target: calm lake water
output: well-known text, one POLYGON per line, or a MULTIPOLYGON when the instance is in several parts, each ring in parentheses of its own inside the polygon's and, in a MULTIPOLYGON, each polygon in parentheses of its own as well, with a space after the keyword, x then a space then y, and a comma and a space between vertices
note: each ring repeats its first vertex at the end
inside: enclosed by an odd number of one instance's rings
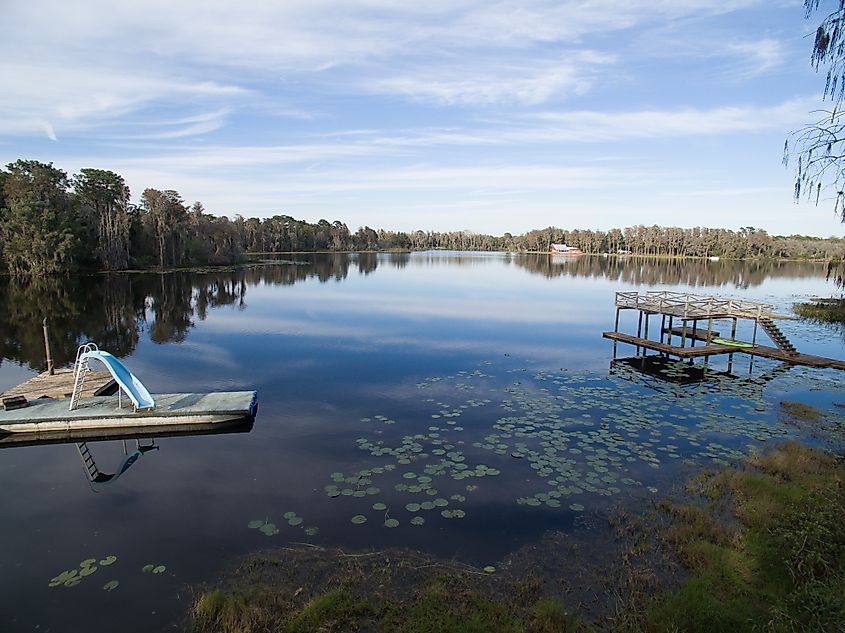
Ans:
MULTIPOLYGON (((572 531, 618 507, 643 508, 675 482, 703 465, 726 464, 772 442, 806 433, 784 416, 782 400, 817 405, 830 429, 845 423, 841 372, 783 367, 737 354, 727 375, 727 358, 712 358, 702 381, 685 382, 704 365, 642 368, 624 361, 635 349, 621 344, 613 361, 613 344, 600 336, 614 325, 614 291, 666 289, 774 302, 786 315, 793 301, 834 292, 822 265, 589 258, 558 260, 543 256, 438 252, 406 254, 301 255, 227 272, 82 276, 24 286, 0 279, 0 392, 44 369, 41 318, 51 317, 54 354, 61 363, 72 362, 78 344, 90 339, 121 358, 152 392, 258 389, 260 412, 250 433, 160 438, 120 479, 98 490, 89 485, 74 443, 0 449, 0 583, 2 631, 152 631, 180 625, 195 583, 211 582, 243 554, 295 541, 350 548, 405 546, 479 565, 491 564, 550 530, 572 531), (74 568, 85 573, 67 586, 51 580, 74 568)), ((788 320, 781 327, 801 351, 845 359, 845 346, 840 330, 788 320)), ((100 470, 111 473, 125 456, 122 442, 89 442, 100 470)), ((624 313, 620 330, 635 332, 634 313, 624 313)))

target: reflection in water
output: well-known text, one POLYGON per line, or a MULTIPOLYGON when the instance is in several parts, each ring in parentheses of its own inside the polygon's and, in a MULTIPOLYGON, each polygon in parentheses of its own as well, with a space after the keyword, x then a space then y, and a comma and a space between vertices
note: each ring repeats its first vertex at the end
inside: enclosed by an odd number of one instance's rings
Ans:
POLYGON ((794 366, 788 363, 779 363, 758 373, 753 373, 753 363, 741 364, 743 371, 747 366, 747 375, 745 372, 731 371, 732 363, 729 362, 727 372, 708 367, 704 362, 683 361, 656 354, 611 359, 608 375, 620 378, 646 388, 676 397, 699 396, 702 391, 691 386, 697 386, 706 391, 711 391, 723 394, 734 393, 739 397, 753 399, 761 398, 766 384, 788 373, 794 366))
POLYGON ((223 306, 247 307, 247 288, 259 285, 291 285, 314 278, 321 283, 344 280, 353 268, 363 275, 373 274, 381 264, 401 269, 407 266, 484 266, 494 259, 549 278, 560 276, 604 278, 631 284, 685 284, 693 287, 734 285, 741 288, 757 285, 768 277, 805 278, 825 276, 826 264, 767 261, 719 261, 621 257, 582 257, 563 260, 540 254, 437 252, 414 253, 363 253, 297 254, 296 259, 266 259, 247 267, 202 273, 182 272, 163 274, 115 274, 28 279, 0 279, 0 362, 6 358, 38 370, 45 369, 40 323, 45 316, 50 319, 53 355, 57 366, 69 365, 80 342, 93 340, 119 357, 133 353, 144 331, 154 343, 183 342, 198 319, 205 320, 209 310, 223 306))
POLYGON ((808 278, 823 276, 827 268, 825 263, 800 263, 771 260, 720 260, 629 257, 599 257, 595 256, 564 259, 551 257, 547 254, 521 256, 514 260, 517 265, 550 278, 560 276, 602 278, 632 284, 657 285, 685 285, 695 287, 732 285, 742 289, 759 285, 766 279, 771 277, 808 278))
POLYGON ((126 440, 122 441, 124 458, 112 474, 105 473, 99 469, 93 454, 87 442, 76 443, 76 447, 91 488, 95 492, 99 492, 109 485, 115 482, 133 465, 144 455, 148 452, 160 449, 153 438, 149 444, 143 444, 139 438, 136 442, 135 450, 129 452, 126 440))

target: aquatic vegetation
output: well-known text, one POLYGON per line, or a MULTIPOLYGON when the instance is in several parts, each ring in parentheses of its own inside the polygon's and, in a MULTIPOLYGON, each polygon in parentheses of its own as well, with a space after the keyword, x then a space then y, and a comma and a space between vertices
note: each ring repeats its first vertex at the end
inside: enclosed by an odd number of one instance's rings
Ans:
POLYGON ((111 580, 103 585, 102 589, 106 591, 110 592, 117 588, 120 584, 118 580, 111 580))
MULTIPOLYGON (((47 586, 52 588, 60 586, 69 587, 74 587, 81 583, 83 579, 95 573, 98 569, 97 564, 98 560, 94 558, 89 558, 80 562, 78 569, 65 570, 50 580, 47 586)), ((116 562, 117 556, 110 555, 99 561, 99 566, 108 566, 116 562)))
POLYGON ((257 529, 267 536, 274 536, 280 532, 275 523, 270 522, 266 519, 255 519, 248 522, 248 527, 252 529, 257 529))
POLYGON ((194 602, 192 610, 192 628, 195 632, 236 633, 267 630, 284 632, 327 631, 389 631, 397 633, 585 633, 590 630, 583 621, 570 615, 564 605, 552 598, 538 596, 530 580, 509 578, 492 566, 479 569, 406 551, 371 552, 364 556, 349 556, 348 552, 289 548, 283 552, 254 559, 243 568, 249 571, 227 588, 216 587, 201 593, 194 602), (267 578, 266 570, 281 568, 300 570, 301 575, 291 578, 289 574, 267 578))
MULTIPOLYGON (((759 376, 740 379, 696 365, 665 359, 654 359, 652 371, 664 379, 658 388, 644 387, 634 364, 615 365, 607 377, 586 371, 534 371, 521 367, 502 370, 470 370, 425 379, 415 385, 425 396, 420 407, 434 409, 412 421, 380 414, 361 418, 361 423, 392 421, 411 432, 363 434, 354 441, 358 449, 371 457, 365 468, 350 473, 334 472, 324 490, 330 498, 360 498, 388 491, 389 498, 413 516, 439 507, 442 520, 460 518, 473 514, 473 495, 479 491, 479 483, 465 483, 458 493, 455 483, 501 476, 520 479, 521 494, 514 499, 515 504, 545 512, 583 512, 587 506, 600 505, 604 496, 657 494, 659 482, 688 466, 727 466, 758 450, 764 442, 796 436, 801 431, 788 423, 778 424, 776 404, 765 397, 765 389, 773 378, 759 376), (461 503, 461 508, 442 509, 451 503, 461 503), (456 418, 467 418, 461 427, 456 418), (478 394, 466 399, 467 391, 478 394)), ((786 376, 775 373, 774 380, 817 380, 818 372, 797 377, 795 371, 786 376)), ((387 510, 387 502, 368 504, 375 510, 387 510)), ((762 360, 758 364, 764 372, 768 365, 762 360)), ((845 414, 839 416, 845 430, 845 414)))

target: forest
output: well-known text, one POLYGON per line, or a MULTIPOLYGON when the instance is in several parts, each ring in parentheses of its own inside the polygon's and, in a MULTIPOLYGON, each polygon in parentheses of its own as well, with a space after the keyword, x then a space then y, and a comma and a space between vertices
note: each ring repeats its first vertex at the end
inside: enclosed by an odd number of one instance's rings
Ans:
POLYGON ((681 257, 770 258, 841 260, 845 257, 845 238, 822 238, 806 236, 770 236, 765 230, 747 227, 736 231, 722 228, 637 226, 599 230, 544 228, 517 235, 492 236, 468 231, 394 231, 363 226, 352 232, 342 220, 309 222, 282 213, 266 219, 218 216, 206 213, 201 202, 186 203, 177 191, 146 188, 137 204, 130 201, 130 191, 123 177, 113 171, 87 168, 71 176, 51 163, 20 159, 0 170, 0 260, 8 274, 40 276, 82 270, 174 269, 200 265, 222 265, 242 262, 247 255, 284 252, 419 250, 435 249, 525 252, 547 252, 550 243, 566 243, 588 253, 628 253, 636 255, 681 257))

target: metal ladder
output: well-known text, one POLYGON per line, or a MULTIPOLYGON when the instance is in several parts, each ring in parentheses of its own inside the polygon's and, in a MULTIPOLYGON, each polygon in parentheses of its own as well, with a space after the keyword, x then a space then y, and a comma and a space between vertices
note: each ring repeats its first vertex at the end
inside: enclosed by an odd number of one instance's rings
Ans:
POLYGON ((96 344, 89 342, 78 347, 76 358, 74 365, 74 387, 69 408, 70 411, 74 410, 78 405, 81 395, 85 378, 90 371, 89 363, 87 358, 82 358, 84 353, 99 350, 96 344))

